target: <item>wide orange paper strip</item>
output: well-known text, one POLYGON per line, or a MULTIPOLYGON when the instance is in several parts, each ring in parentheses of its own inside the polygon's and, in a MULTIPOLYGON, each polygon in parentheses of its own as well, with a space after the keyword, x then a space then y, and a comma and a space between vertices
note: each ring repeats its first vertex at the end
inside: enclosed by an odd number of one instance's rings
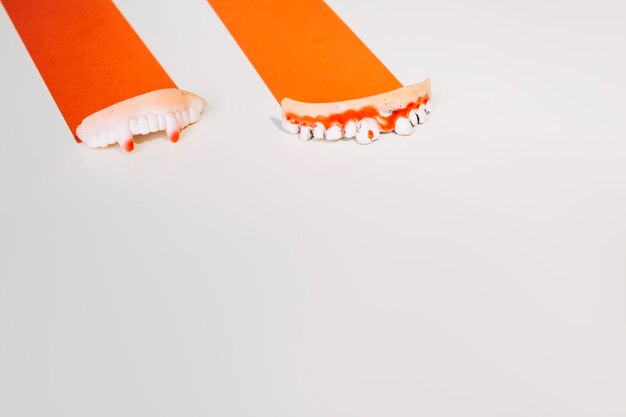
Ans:
POLYGON ((111 0, 1 0, 72 133, 84 117, 107 106, 142 93, 161 88, 175 87, 174 83, 119 11, 111 0))
POLYGON ((277 100, 281 100, 285 97, 307 102, 331 102, 364 97, 389 91, 403 86, 395 77, 335 13, 322 0, 302 0, 296 1, 274 0, 208 0, 213 8, 277 100))

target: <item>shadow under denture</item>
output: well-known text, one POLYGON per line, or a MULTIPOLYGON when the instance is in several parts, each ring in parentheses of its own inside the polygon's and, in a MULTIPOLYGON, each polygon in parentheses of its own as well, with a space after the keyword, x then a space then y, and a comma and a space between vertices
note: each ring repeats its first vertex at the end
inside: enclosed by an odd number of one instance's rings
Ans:
POLYGON ((283 128, 281 120, 275 117, 269 117, 270 121, 280 130, 284 133, 290 133, 283 128))
POLYGON ((166 142, 171 142, 166 132, 164 131, 160 131, 158 132, 152 132, 148 134, 142 135, 135 135, 133 138, 133 142, 137 145, 144 144, 142 143, 146 142, 158 139, 168 141, 166 142))

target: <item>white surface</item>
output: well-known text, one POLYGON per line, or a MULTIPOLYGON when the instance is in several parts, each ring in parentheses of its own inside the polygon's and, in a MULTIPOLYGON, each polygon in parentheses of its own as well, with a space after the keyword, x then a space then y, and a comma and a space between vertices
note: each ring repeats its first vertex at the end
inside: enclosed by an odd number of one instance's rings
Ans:
POLYGON ((1 416, 481 416, 626 416, 626 168, 624 3, 619 1, 428 2, 391 0, 360 2, 334 0, 329 3, 405 84, 432 78, 434 97, 432 118, 409 138, 386 135, 369 147, 350 142, 303 142, 278 130, 272 119, 280 116, 278 105, 207 4, 201 0, 184 2, 116 0, 117 4, 179 86, 206 97, 209 112, 173 145, 162 134, 140 144, 131 156, 113 148, 98 152, 74 144, 58 111, 3 10, 0 14, 0 113, 4 132, 0 141, 0 407, 1 416))

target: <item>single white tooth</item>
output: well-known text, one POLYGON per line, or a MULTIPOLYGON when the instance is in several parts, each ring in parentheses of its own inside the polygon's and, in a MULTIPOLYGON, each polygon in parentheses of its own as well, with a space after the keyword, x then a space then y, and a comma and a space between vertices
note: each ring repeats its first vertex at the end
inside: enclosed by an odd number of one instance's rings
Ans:
POLYGON ((176 118, 173 113, 170 112, 165 115, 166 125, 166 131, 169 138, 172 142, 177 142, 179 138, 180 132, 181 127, 180 127, 176 118))
POLYGON ((412 126, 414 126, 418 123, 416 114, 415 109, 411 109, 409 113, 409 120, 412 126))
POLYGON ((129 138, 132 138, 132 135, 127 125, 125 124, 119 124, 115 130, 115 136, 116 142, 121 143, 125 140, 129 138))
POLYGON ((378 139, 380 135, 379 127, 377 123, 374 119, 370 118, 363 118, 359 123, 358 127, 358 131, 356 135, 356 141, 361 144, 368 144, 378 139))
POLYGON ((426 110, 425 105, 422 105, 417 111, 418 122, 419 124, 423 124, 427 121, 429 113, 430 112, 426 110))
POLYGON ((296 124, 295 123, 291 123, 287 120, 283 120, 282 123, 282 128, 286 131, 291 134, 296 134, 300 131, 300 127, 296 124))
POLYGON ((147 116, 148 123, 150 131, 151 132, 157 132, 158 130, 158 121, 156 115, 152 113, 149 113, 147 116))
POLYGON ((431 110, 431 101, 429 100, 425 105, 425 110, 427 114, 430 114, 431 110))
POLYGON ((116 137, 115 129, 111 129, 107 131, 107 143, 108 145, 113 144, 117 142, 116 137))
POLYGON ((413 131, 413 129, 410 122, 408 118, 402 117, 398 117, 395 123, 395 127, 394 128, 395 132, 399 135, 410 135, 413 131))
POLYGON ((185 124, 185 126, 187 126, 191 123, 191 119, 189 111, 189 109, 187 108, 181 112, 182 114, 183 120, 185 124))
POLYGON ((181 112, 180 111, 176 111, 178 112, 175 112, 175 116, 179 126, 181 127, 181 129, 185 127, 184 120, 181 112))
POLYGON ((299 136, 300 140, 305 141, 307 141, 311 139, 312 135, 311 128, 306 126, 302 126, 300 129, 300 133, 299 136))
POLYGON ((101 131, 100 131, 98 135, 98 141, 97 143, 99 147, 106 147, 107 145, 107 131, 105 130, 101 131))
POLYGON ((357 132, 357 125, 355 121, 351 120, 346 123, 344 130, 344 136, 347 138, 353 138, 356 136, 357 132))
POLYGON ((332 141, 340 139, 342 136, 342 131, 340 126, 336 124, 333 124, 326 132, 326 139, 332 141))
POLYGON ((145 115, 140 115, 138 116, 137 117, 137 121, 139 129, 140 134, 146 134, 150 133, 150 130, 147 118, 145 115))
POLYGON ((380 130, 378 122, 374 119, 370 118, 368 122, 370 131, 373 133, 373 138, 369 138, 373 141, 377 140, 380 136, 380 130))
POLYGON ((84 140, 83 143, 90 148, 96 148, 98 147, 98 143, 97 136, 87 135, 84 140))
POLYGON ((324 126, 321 122, 317 122, 315 127, 313 130, 313 137, 316 139, 324 139, 325 135, 325 128, 324 126))
POLYGON ((135 118, 131 118, 128 123, 130 131, 134 135, 140 134, 140 130, 137 119, 135 118))
POLYGON ((162 114, 158 114, 157 117, 158 127, 159 131, 162 131, 166 129, 166 123, 165 116, 162 114))
POLYGON ((194 106, 190 106, 189 109, 190 118, 190 122, 193 123, 197 122, 200 118, 200 111, 194 106))

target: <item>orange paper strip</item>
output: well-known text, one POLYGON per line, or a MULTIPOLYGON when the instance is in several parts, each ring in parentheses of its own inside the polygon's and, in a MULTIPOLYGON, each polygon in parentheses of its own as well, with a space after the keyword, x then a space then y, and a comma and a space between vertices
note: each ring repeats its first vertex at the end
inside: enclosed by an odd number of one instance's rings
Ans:
POLYGON ((277 100, 287 97, 305 102, 331 102, 363 97, 381 93, 403 86, 382 63, 333 11, 322 0, 303 0, 295 1, 273 0, 208 0, 213 8, 277 100))
POLYGON ((73 133, 84 117, 107 106, 142 93, 161 88, 175 87, 174 83, 112 2, 107 0, 1 0, 70 129, 73 133))

